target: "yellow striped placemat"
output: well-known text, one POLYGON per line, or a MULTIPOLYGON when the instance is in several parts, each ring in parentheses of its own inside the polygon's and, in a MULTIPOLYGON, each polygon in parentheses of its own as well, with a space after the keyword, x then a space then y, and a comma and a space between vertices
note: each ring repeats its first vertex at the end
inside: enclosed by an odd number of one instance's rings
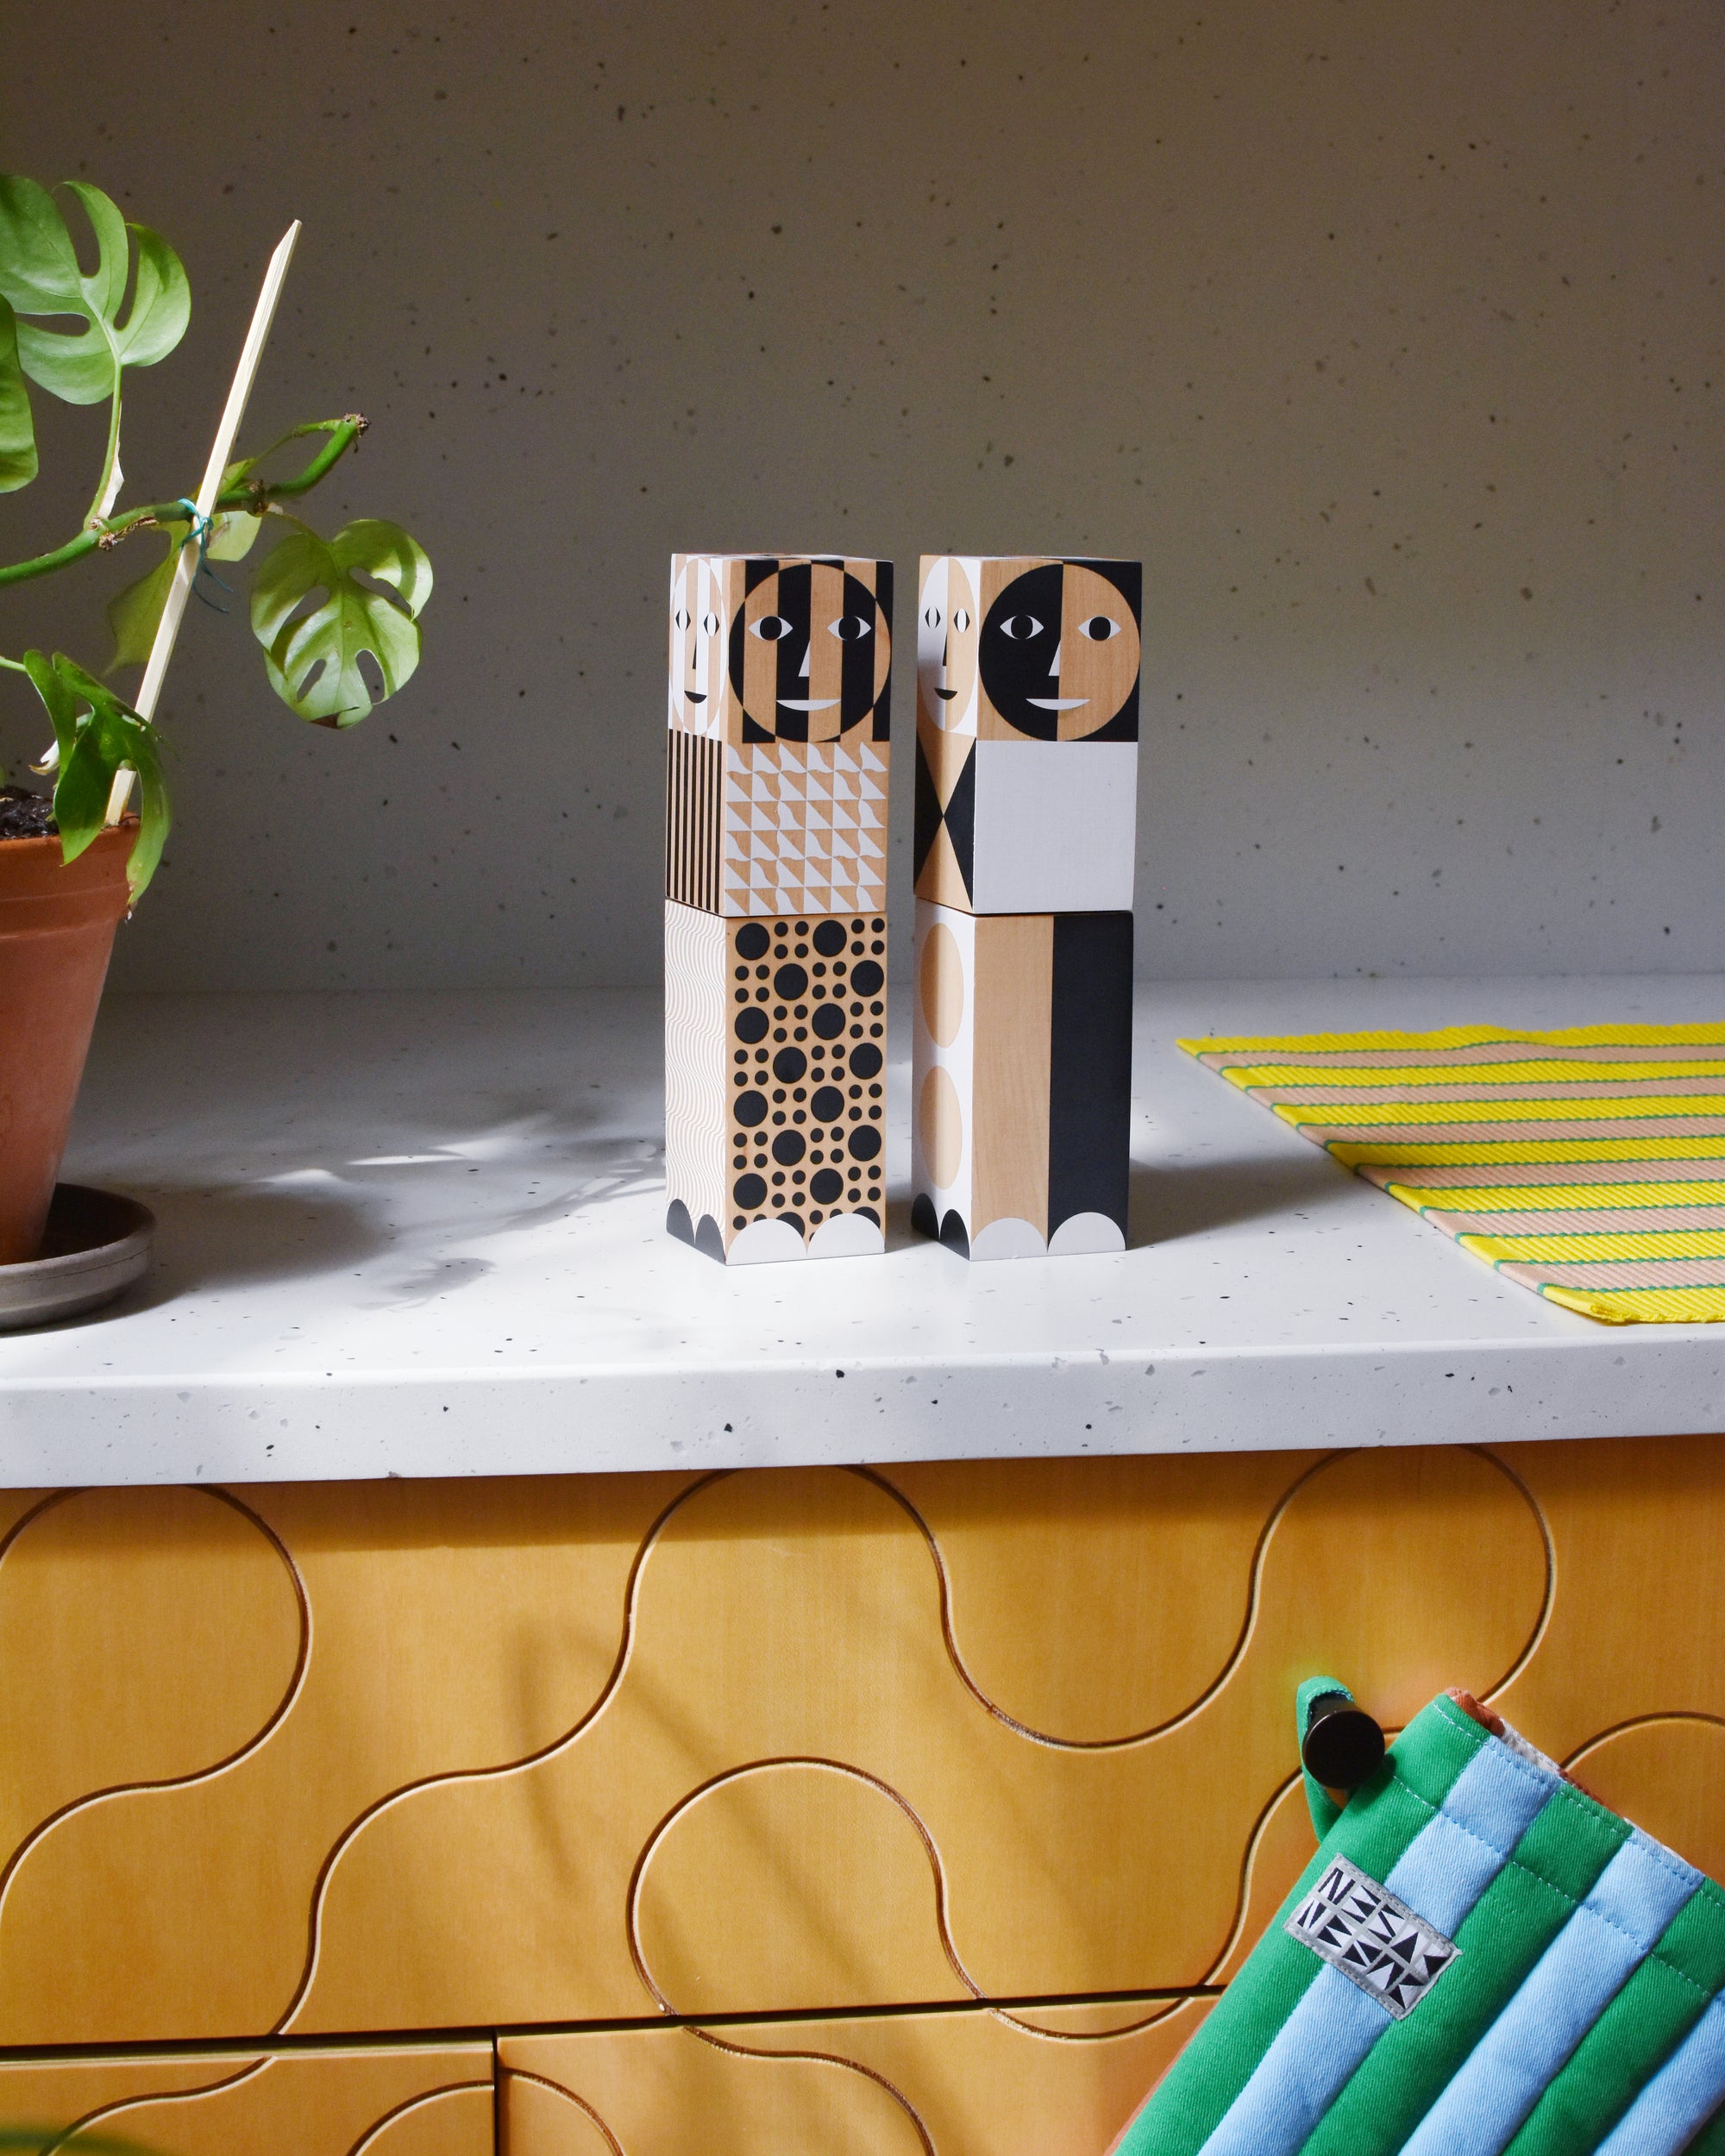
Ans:
POLYGON ((1725 1319, 1725 1024, 1601 1026, 1542 1032, 1490 1028, 1184 1039, 1179 1045, 1508 1277, 1566 1307, 1607 1322, 1684 1322, 1725 1319))

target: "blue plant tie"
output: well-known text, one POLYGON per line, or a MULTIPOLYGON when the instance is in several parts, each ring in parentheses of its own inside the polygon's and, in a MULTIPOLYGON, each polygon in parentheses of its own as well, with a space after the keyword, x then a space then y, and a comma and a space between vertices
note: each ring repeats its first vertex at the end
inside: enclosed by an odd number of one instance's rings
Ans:
POLYGON ((198 548, 198 564, 191 586, 194 593, 214 611, 226 614, 231 611, 212 597, 202 586, 204 579, 231 597, 234 592, 216 573, 209 561, 208 548, 213 520, 200 515, 194 501, 182 496, 175 505, 186 510, 191 525, 181 544, 181 548, 195 542, 198 548))

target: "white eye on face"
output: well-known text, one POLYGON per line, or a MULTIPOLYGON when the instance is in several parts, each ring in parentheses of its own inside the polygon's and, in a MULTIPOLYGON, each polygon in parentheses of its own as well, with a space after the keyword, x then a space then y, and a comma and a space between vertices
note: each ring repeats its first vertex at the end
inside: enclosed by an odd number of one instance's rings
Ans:
POLYGON ((862 616, 853 615, 840 617, 829 624, 829 633, 839 640, 850 642, 860 641, 872 633, 872 624, 862 616))
POLYGON ((775 642, 789 636, 793 632, 793 624, 786 617, 769 614, 761 617, 751 625, 750 633, 761 640, 775 642))
POLYGON ((1088 640, 1099 642, 1107 641, 1121 633, 1122 624, 1107 616, 1096 615, 1079 624, 1079 633, 1088 640))
POLYGON ((674 624, 680 631, 687 630, 690 623, 690 616, 685 609, 680 606, 674 612, 674 624))
POLYGON ((952 617, 952 625, 955 630, 962 634, 967 630, 970 625, 971 618, 967 610, 961 607, 955 611, 952 617))
POLYGON ((924 624, 931 630, 938 630, 942 623, 942 613, 938 605, 932 605, 925 610, 922 618, 924 624))
POLYGON ((1026 613, 1007 617, 1000 624, 1000 633, 1010 640, 1016 641, 1028 640, 1042 633, 1043 625, 1038 618, 1026 613))
POLYGON ((709 611, 701 617, 700 626, 704 633, 710 636, 718 635, 720 626, 719 619, 715 611, 709 611))

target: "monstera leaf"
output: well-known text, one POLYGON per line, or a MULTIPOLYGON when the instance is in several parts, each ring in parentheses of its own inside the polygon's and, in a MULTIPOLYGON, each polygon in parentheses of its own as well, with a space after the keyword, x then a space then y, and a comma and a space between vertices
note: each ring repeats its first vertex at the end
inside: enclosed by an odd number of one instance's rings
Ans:
POLYGON ((114 779, 122 768, 136 772, 141 787, 140 827, 127 862, 129 894, 134 904, 147 886, 161 857, 170 819, 160 764, 159 738, 153 725, 61 653, 48 656, 34 649, 24 654, 24 664, 54 727, 57 775, 53 806, 66 862, 77 859, 103 830, 114 779))
MULTIPOLYGON (((165 521, 161 528, 168 541, 166 555, 146 574, 122 590, 107 606, 107 617, 116 645, 106 672, 111 674, 125 664, 147 664, 166 599, 179 552, 192 531, 190 519, 165 521)), ((210 561, 234 561, 243 559, 254 540, 263 519, 248 512, 235 511, 213 517, 206 552, 210 561)))
POLYGON ((72 330, 22 320, 16 328, 17 353, 24 373, 50 392, 75 405, 99 402, 113 394, 122 367, 153 365, 176 348, 190 319, 190 294, 184 268, 170 247, 154 230, 126 221, 110 198, 89 183, 67 183, 82 204, 95 236, 98 260, 93 275, 84 275, 70 231, 53 197, 35 182, 21 177, 0 177, 0 295, 20 317, 79 317, 85 327, 72 330))
POLYGON ((432 570, 426 554, 402 528, 383 520, 361 519, 348 525, 327 542, 308 530, 296 531, 274 548, 255 576, 251 605, 251 628, 265 649, 268 675, 276 692, 302 718, 341 729, 358 723, 372 709, 372 694, 358 661, 369 653, 380 674, 385 698, 408 680, 419 661, 421 636, 415 622, 432 589, 432 570), (355 571, 376 581, 363 584, 355 571))
POLYGON ((0 297, 0 492, 16 491, 35 479, 38 467, 31 410, 18 355, 16 318, 10 304, 0 297))

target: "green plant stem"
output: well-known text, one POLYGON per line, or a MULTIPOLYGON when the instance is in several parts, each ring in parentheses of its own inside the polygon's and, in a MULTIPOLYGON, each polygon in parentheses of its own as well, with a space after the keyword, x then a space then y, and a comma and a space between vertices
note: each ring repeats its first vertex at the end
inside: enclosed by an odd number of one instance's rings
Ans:
POLYGON ((28 674, 28 669, 22 662, 9 659, 0 653, 0 667, 10 670, 28 674))
POLYGON ((123 370, 116 365, 114 388, 110 401, 110 414, 107 445, 98 485, 85 520, 87 526, 104 516, 108 493, 117 461, 119 448, 123 370))
MULTIPOLYGON (((283 437, 284 442, 308 433, 327 433, 329 442, 297 476, 273 483, 248 479, 222 492, 215 507, 260 514, 275 498, 301 495, 317 486, 362 432, 367 422, 354 414, 340 420, 310 423, 283 437)), ((176 499, 142 506, 87 529, 60 547, 31 560, 0 567, 0 586, 17 583, 63 569, 105 544, 110 546, 141 524, 185 520, 183 501, 176 499)))

